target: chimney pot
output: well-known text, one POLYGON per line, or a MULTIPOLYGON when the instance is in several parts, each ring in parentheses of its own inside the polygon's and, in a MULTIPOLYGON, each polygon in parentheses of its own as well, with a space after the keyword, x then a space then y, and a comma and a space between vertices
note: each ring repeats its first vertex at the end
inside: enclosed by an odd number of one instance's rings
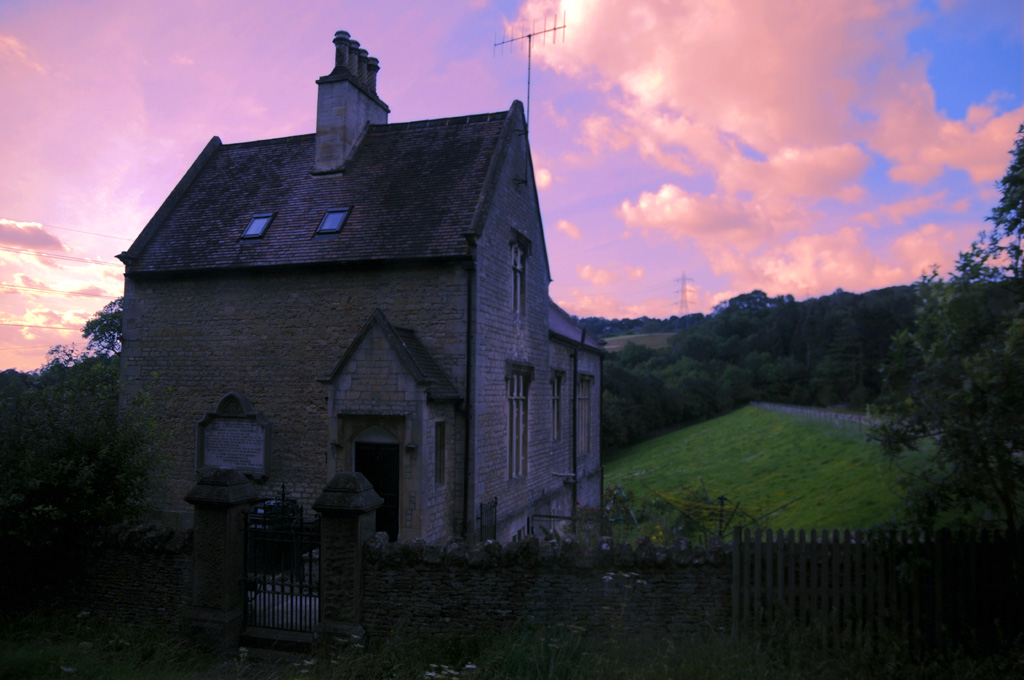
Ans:
POLYGON ((336 47, 335 67, 333 73, 338 73, 342 68, 347 68, 350 40, 350 34, 346 31, 337 31, 333 41, 336 47))
POLYGON ((355 40, 350 40, 348 48, 348 60, 346 66, 349 71, 353 76, 357 76, 358 72, 358 58, 360 43, 355 40))
POLYGON ((376 95, 376 86, 377 74, 380 68, 378 59, 374 57, 369 57, 367 61, 367 72, 366 85, 371 92, 376 95))
POLYGON ((366 80, 368 56, 368 51, 364 49, 359 49, 358 54, 358 71, 356 75, 357 78, 360 83, 365 84, 366 80))

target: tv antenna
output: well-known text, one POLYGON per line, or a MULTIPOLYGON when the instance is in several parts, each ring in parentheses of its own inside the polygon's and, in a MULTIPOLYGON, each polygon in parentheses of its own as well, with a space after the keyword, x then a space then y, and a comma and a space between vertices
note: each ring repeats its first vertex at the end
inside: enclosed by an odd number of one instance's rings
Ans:
POLYGON ((528 129, 530 110, 530 101, 533 37, 541 36, 544 45, 550 32, 553 44, 557 43, 558 31, 562 31, 562 38, 564 43, 566 26, 564 9, 561 25, 558 24, 557 14, 553 17, 552 25, 549 29, 547 17, 544 18, 542 30, 536 30, 536 20, 533 20, 530 33, 526 32, 525 25, 521 27, 520 35, 516 36, 514 26, 509 28, 507 37, 504 29, 502 41, 498 41, 495 34, 494 49, 502 46, 502 54, 505 44, 521 43, 525 42, 527 48, 528 56, 527 98, 526 107, 526 124, 528 129))

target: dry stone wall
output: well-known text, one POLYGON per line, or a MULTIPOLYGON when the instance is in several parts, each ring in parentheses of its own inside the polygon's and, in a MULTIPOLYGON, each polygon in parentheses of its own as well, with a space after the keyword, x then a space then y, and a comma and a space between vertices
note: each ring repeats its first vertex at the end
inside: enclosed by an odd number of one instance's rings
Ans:
POLYGON ((514 624, 568 624, 582 627, 590 634, 609 637, 620 635, 678 636, 707 630, 724 631, 729 629, 731 598, 731 556, 728 546, 709 550, 679 544, 669 548, 655 547, 646 541, 634 546, 606 541, 588 548, 572 541, 540 542, 533 538, 503 546, 493 541, 470 546, 456 541, 445 546, 422 543, 390 544, 377 537, 364 549, 362 624, 369 636, 407 635, 412 637, 443 638, 489 630, 501 631, 514 624))
POLYGON ((101 546, 85 555, 79 572, 73 582, 69 601, 78 609, 91 615, 115 617, 119 620, 176 629, 180 623, 180 618, 191 597, 192 575, 191 532, 174 531, 160 524, 151 523, 137 526, 122 525, 109 530, 101 546))
MULTIPOLYGON (((620 635, 645 635, 659 638, 730 629, 732 554, 729 545, 708 550, 680 543, 664 549, 643 541, 636 547, 604 541, 588 547, 569 540, 541 542, 534 538, 504 545, 492 541, 470 545, 456 540, 444 546, 417 541, 410 544, 388 543, 384 534, 364 545, 362 569, 361 625, 372 638, 399 636, 436 639, 493 630, 499 633, 514 624, 579 626, 591 635, 613 638, 620 635)), ((69 603, 83 612, 178 630, 193 592, 191 534, 171 531, 157 524, 114 531, 104 546, 90 554, 74 584, 69 603)))

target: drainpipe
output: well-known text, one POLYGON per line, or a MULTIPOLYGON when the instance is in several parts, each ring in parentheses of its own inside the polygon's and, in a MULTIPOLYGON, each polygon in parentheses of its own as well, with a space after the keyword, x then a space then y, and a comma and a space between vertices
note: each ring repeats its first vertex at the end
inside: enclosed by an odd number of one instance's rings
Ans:
POLYGON ((463 512, 461 532, 462 539, 467 539, 471 525, 470 514, 472 507, 472 495, 470 491, 470 472, 473 455, 473 419, 475 415, 475 388, 473 371, 475 352, 475 341, 474 326, 475 322, 474 283, 476 274, 475 257, 475 234, 467 234, 466 238, 472 258, 471 262, 464 267, 467 275, 466 366, 466 400, 464 436, 463 495, 463 512))
POLYGON ((573 362, 572 395, 572 425, 573 429, 572 444, 571 471, 573 475, 573 482, 571 496, 571 515, 575 521, 577 514, 578 472, 578 463, 577 454, 579 441, 578 420, 578 372, 579 350, 583 345, 587 329, 583 329, 578 347, 573 350, 572 355, 573 362))
MULTIPOLYGON (((599 385, 598 408, 599 437, 601 424, 603 422, 603 366, 604 352, 599 355, 599 385)), ((599 445, 598 449, 600 482, 599 493, 599 503, 603 503, 603 496, 605 489, 604 469, 603 462, 602 447, 599 445)))

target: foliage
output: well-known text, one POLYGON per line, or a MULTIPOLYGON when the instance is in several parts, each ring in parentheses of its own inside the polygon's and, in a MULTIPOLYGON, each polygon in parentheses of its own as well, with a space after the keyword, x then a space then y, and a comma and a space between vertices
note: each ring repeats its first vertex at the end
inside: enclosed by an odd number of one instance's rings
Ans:
POLYGON ((0 555, 19 555, 17 560, 4 560, 3 582, 9 596, 26 594, 24 577, 41 584, 72 563, 76 552, 90 544, 98 528, 138 515, 146 507, 155 461, 151 443, 155 429, 143 396, 120 408, 117 357, 81 354, 59 345, 49 352, 50 359, 18 396, 0 402, 0 555))
POLYGON ((585 317, 575 320, 581 327, 586 329, 589 335, 599 337, 640 334, 674 333, 699 323, 706 317, 702 314, 696 313, 680 317, 675 315, 667 319, 657 319, 644 316, 633 319, 607 319, 600 317, 585 317))
POLYGON ((86 348, 95 354, 110 355, 119 355, 121 350, 123 302, 123 297, 119 297, 109 303, 84 325, 82 335, 90 340, 86 348))
POLYGON ((908 500, 916 520, 926 527, 950 515, 968 521, 982 512, 992 513, 1013 533, 1019 527, 1024 501, 1024 424, 1019 411, 1024 399, 1024 288, 1021 276, 1021 247, 1024 195, 1024 125, 1013 149, 1013 161, 1000 184, 1004 196, 990 218, 995 227, 961 256, 947 280, 934 271, 916 284, 920 300, 914 329, 900 333, 886 371, 888 421, 874 433, 894 460, 929 443, 932 450, 930 464, 924 473, 908 481, 908 500))
POLYGON ((1019 128, 1017 138, 1011 151, 1012 160, 1003 178, 999 181, 998 186, 1001 192, 1001 200, 993 209, 988 219, 993 223, 994 227, 988 234, 989 238, 985 246, 986 254, 995 261, 1000 262, 1007 282, 1012 288, 1018 299, 1024 298, 1024 250, 1021 245, 1024 240, 1024 123, 1019 128))
POLYGON ((6 369, 0 373, 0 399, 7 399, 15 397, 23 392, 28 386, 31 379, 29 374, 20 372, 15 369, 6 369))

